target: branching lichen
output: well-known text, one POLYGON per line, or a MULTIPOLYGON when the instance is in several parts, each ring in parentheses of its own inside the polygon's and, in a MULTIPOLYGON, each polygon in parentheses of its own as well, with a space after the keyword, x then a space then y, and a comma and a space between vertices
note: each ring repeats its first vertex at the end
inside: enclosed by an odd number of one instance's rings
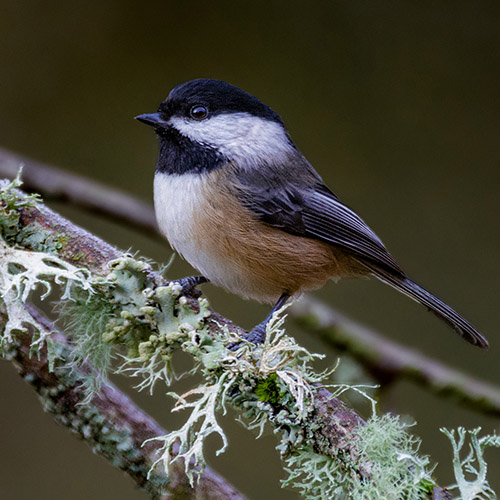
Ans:
MULTIPOLYGON (((51 293, 54 284, 63 288, 62 295, 62 300, 70 299, 72 287, 76 287, 87 292, 91 292, 90 274, 86 270, 78 268, 55 256, 44 253, 24 250, 15 246, 21 229, 20 224, 20 209, 33 207, 39 200, 37 195, 20 195, 17 189, 21 184, 20 177, 22 169, 20 169, 18 175, 12 182, 0 182, 0 298, 2 305, 6 312, 8 320, 0 337, 0 351, 5 352, 6 347, 14 340, 14 335, 25 332, 29 329, 33 332, 34 338, 32 348, 35 352, 43 345, 49 333, 45 332, 30 315, 25 306, 31 294, 37 289, 44 289, 40 299, 44 299, 51 293)), ((51 358, 51 364, 55 361, 51 358)))
POLYGON ((484 451, 488 446, 500 447, 500 436, 496 435, 488 435, 479 437, 480 427, 469 431, 459 426, 456 435, 454 430, 450 430, 443 428, 440 430, 451 440, 453 451, 453 464, 456 483, 448 489, 458 489, 460 493, 460 500, 493 500, 497 498, 496 494, 491 488, 486 477, 487 469, 487 465, 484 456, 484 451), (470 440, 468 453, 464 459, 459 458, 468 435, 470 440), (465 478, 467 473, 470 479, 465 478))
POLYGON ((174 375, 171 369, 171 359, 174 352, 186 338, 195 335, 199 340, 208 336, 203 328, 204 320, 209 315, 207 300, 199 299, 199 312, 194 312, 192 308, 187 306, 185 297, 180 297, 181 287, 175 283, 163 284, 152 270, 150 264, 125 255, 125 257, 109 262, 110 272, 104 279, 97 278, 91 283, 95 292, 92 296, 82 294, 64 307, 64 318, 74 344, 73 362, 77 367, 89 362, 98 372, 90 374, 87 384, 89 398, 100 387, 111 367, 112 355, 117 346, 126 352, 120 355, 122 361, 116 372, 144 378, 137 388, 152 390, 156 382, 162 380, 169 386, 174 375))
POLYGON ((203 385, 192 390, 182 396, 172 393, 168 393, 178 399, 173 411, 192 408, 191 414, 182 428, 167 435, 155 438, 152 440, 163 442, 160 456, 153 466, 153 469, 158 463, 163 462, 165 470, 169 469, 170 464, 179 459, 184 459, 186 466, 185 470, 191 484, 194 484, 195 477, 203 473, 206 466, 203 450, 205 441, 210 435, 215 434, 219 435, 223 444, 216 454, 224 452, 228 444, 224 431, 218 423, 216 417, 216 412, 221 406, 225 410, 221 394, 229 385, 224 385, 225 380, 230 374, 223 374, 218 382, 211 385, 203 385), (178 453, 173 459, 172 451, 174 446, 178 441, 180 445, 178 453), (186 401, 193 396, 200 396, 196 401, 186 401))
POLYGON ((36 340, 33 344, 32 348, 42 345, 47 334, 42 331, 24 307, 30 296, 36 289, 43 288, 44 292, 40 295, 42 300, 50 294, 54 284, 58 285, 63 287, 62 300, 70 299, 72 287, 76 286, 82 290, 91 292, 91 285, 88 272, 77 268, 59 258, 44 253, 28 251, 10 247, 0 238, 0 276, 1 298, 9 319, 4 328, 3 334, 0 340, 0 347, 12 342, 14 334, 25 332, 31 327, 35 333, 36 340))

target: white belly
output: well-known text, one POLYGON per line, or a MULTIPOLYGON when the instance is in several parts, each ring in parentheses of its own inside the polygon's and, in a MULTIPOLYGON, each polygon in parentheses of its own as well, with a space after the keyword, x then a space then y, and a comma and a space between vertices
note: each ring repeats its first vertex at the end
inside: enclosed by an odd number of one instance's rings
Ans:
POLYGON ((203 223, 203 215, 207 193, 205 187, 206 175, 194 174, 170 175, 162 173, 156 173, 154 183, 154 202, 157 221, 160 229, 176 252, 183 257, 194 267, 213 283, 243 295, 248 295, 241 292, 241 284, 246 281, 246 275, 237 263, 228 259, 212 248, 209 240, 218 236, 203 237, 201 232, 203 223), (195 230, 195 223, 198 223, 198 231, 195 230))

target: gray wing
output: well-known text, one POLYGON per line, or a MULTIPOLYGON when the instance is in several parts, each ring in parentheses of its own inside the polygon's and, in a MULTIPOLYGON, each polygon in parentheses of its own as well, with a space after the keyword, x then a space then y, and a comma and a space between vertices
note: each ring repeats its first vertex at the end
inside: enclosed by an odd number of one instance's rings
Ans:
POLYGON ((252 175, 241 180, 242 188, 238 191, 241 202, 263 222, 283 231, 300 236, 317 239, 341 248, 350 253, 366 266, 378 278, 426 307, 451 326, 467 341, 482 348, 486 348, 489 342, 466 320, 446 304, 407 277, 386 249, 381 241, 359 216, 342 203, 338 199, 316 176, 307 178, 297 176, 302 182, 283 182, 280 176, 258 180, 252 175))
POLYGON ((244 187, 237 192, 241 202, 263 222, 283 231, 304 237, 313 238, 344 249, 361 260, 380 267, 399 276, 405 275, 378 237, 359 216, 345 205, 323 184, 319 182, 303 187, 292 183, 260 183, 252 185, 248 177, 243 182, 244 187))

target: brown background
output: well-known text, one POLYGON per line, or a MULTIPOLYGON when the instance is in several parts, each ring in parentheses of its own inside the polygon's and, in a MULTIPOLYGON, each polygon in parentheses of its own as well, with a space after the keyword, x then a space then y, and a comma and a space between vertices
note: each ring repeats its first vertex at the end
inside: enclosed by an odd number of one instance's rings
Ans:
MULTIPOLYGON (((500 338, 498 334, 500 138, 500 4, 495 1, 320 1, 310 2, 270 1, 237 2, 205 1, 70 1, 0 0, 0 145, 101 181, 150 200, 157 147, 152 131, 132 119, 139 113, 152 112, 175 84, 200 76, 227 80, 258 96, 283 116, 296 142, 333 190, 369 222, 410 275, 453 305, 488 335, 492 348, 482 353, 461 341, 425 310, 375 281, 348 281, 326 287, 316 294, 344 312, 394 338, 475 375, 499 383, 500 338)), ((7 361, 0 364, 0 497, 7 500, 48 499, 140 499, 146 496, 43 413, 31 390, 20 381, 7 361)), ((438 428, 462 425, 499 431, 498 421, 458 408, 408 383, 400 383, 388 393, 384 407, 418 420, 414 431, 425 439, 422 449, 440 463, 437 473, 443 485, 451 480, 451 448, 438 428)), ((272 434, 258 441, 229 416, 222 421, 230 436, 230 451, 216 459, 210 451, 210 462, 251 498, 296 499, 296 493, 279 489, 280 466, 272 434)), ((170 255, 169 247, 61 205, 55 208, 120 247, 166 262, 170 255)), ((267 309, 208 286, 204 289, 214 307, 248 328, 267 315, 267 309)), ((133 397, 169 429, 179 425, 186 416, 172 417, 161 387, 152 398, 139 393, 133 397)), ((488 451, 491 484, 500 490, 500 451, 488 451)), ((314 350, 327 353, 330 364, 337 358, 326 346, 297 332, 300 342, 314 350)), ((188 265, 176 258, 170 275, 176 277, 192 273, 188 265)))

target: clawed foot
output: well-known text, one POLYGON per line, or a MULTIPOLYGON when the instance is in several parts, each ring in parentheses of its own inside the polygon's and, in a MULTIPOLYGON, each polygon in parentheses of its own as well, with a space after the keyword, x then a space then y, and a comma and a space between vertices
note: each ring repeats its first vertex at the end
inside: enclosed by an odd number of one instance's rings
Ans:
MULTIPOLYGON (((272 318, 273 314, 277 311, 282 307, 283 307, 290 297, 287 293, 283 293, 273 308, 271 312, 266 319, 266 320, 256 326, 247 334, 243 336, 243 339, 251 343, 258 345, 263 344, 265 340, 266 336, 266 331, 267 325, 272 318)), ((236 342, 229 346, 230 350, 234 351, 238 349, 243 342, 236 342)))
POLYGON ((258 345, 264 343, 266 336, 266 331, 267 321, 256 326, 247 334, 242 337, 247 341, 258 345))
MULTIPOLYGON (((266 336, 266 329, 267 321, 256 326, 252 330, 242 337, 246 341, 258 345, 263 344, 265 340, 266 336)), ((238 349, 242 345, 242 341, 232 343, 228 346, 229 350, 234 351, 238 349)))
POLYGON ((197 286, 206 283, 210 281, 203 276, 193 276, 191 277, 186 277, 174 281, 182 286, 182 291, 183 295, 187 295, 196 298, 200 297, 202 292, 196 289, 197 286))

